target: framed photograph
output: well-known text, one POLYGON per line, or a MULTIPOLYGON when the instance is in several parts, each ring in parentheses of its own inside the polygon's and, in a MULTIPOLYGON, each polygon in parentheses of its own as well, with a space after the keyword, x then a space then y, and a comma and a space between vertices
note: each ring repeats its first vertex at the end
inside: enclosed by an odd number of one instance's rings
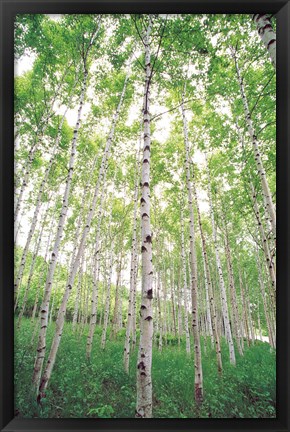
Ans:
POLYGON ((1 151, 1 391, 1 431, 174 430, 252 430, 287 431, 289 427, 289 188, 289 42, 290 5, 287 1, 202 2, 192 1, 59 1, 1 1, 2 142, 1 151))

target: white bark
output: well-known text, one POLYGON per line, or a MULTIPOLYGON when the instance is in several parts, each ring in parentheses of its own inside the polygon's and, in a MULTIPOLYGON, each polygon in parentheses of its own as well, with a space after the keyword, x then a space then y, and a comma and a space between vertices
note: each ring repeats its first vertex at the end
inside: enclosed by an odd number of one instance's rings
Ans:
POLYGON ((181 258, 182 262, 183 280, 183 284, 184 306, 184 317, 185 323, 186 345, 186 351, 188 355, 190 352, 190 338, 188 320, 188 296, 187 277, 186 262, 185 251, 184 230, 183 204, 183 198, 181 202, 182 204, 180 209, 181 211, 181 258))
POLYGON ((271 320, 269 316, 267 303, 266 298, 265 289, 262 272, 261 271, 261 267, 258 247, 256 247, 256 258, 258 271, 259 279, 259 283, 262 297, 264 312, 265 315, 268 332, 270 345, 274 348, 276 348, 276 342, 273 333, 271 322, 271 320))
POLYGON ((57 233, 55 238, 53 250, 50 261, 46 280, 44 296, 40 312, 41 316, 41 325, 37 348, 37 352, 32 381, 35 387, 39 386, 40 379, 46 348, 46 335, 48 320, 49 306, 53 279, 58 257, 59 249, 62 237, 68 209, 68 203, 74 168, 78 133, 80 125, 82 109, 85 96, 87 81, 87 71, 85 71, 82 86, 78 110, 77 119, 73 135, 68 171, 68 175, 66 180, 66 184, 61 211, 58 223, 57 233))
POLYGON ((78 280, 76 296, 74 311, 73 315, 72 326, 72 330, 75 331, 78 316, 80 299, 81 295, 81 288, 83 281, 82 282, 83 276, 83 269, 84 259, 84 255, 83 255, 81 264, 79 269, 78 276, 78 280))
MULTIPOLYGON (((103 350, 105 349, 107 332, 110 311, 111 297, 111 282, 113 265, 114 257, 114 252, 113 248, 114 244, 113 238, 109 235, 110 240, 111 244, 111 248, 109 257, 110 259, 109 263, 107 276, 106 281, 107 285, 107 289, 105 305, 103 330, 101 340, 101 347, 103 350)), ((111 223, 111 219, 109 225, 110 228, 111 223)))
POLYGON ((56 325, 55 333, 47 363, 42 379, 40 387, 39 396, 41 398, 42 391, 47 387, 53 368, 61 338, 64 323, 67 304, 72 288, 81 257, 85 247, 87 235, 88 235, 99 195, 100 188, 106 169, 108 159, 113 141, 116 124, 119 117, 120 110, 122 105, 129 76, 129 70, 128 70, 117 109, 113 117, 113 121, 107 141, 101 164, 97 183, 92 201, 81 238, 77 254, 73 263, 72 266, 68 282, 65 291, 61 306, 59 310, 56 325))
POLYGON ((185 162, 186 180, 188 196, 189 216, 190 247, 190 257, 191 279, 192 312, 192 326, 194 342, 195 389, 194 394, 195 401, 198 405, 202 403, 203 399, 203 378, 201 358, 201 353, 199 329, 199 316, 197 296, 198 296, 197 267, 195 244, 194 216, 193 207, 192 186, 190 172, 190 166, 189 145, 187 123, 184 106, 184 95, 183 93, 181 109, 183 120, 183 127, 185 151, 185 162))
MULTIPOLYGON (((133 301, 132 320, 132 353, 135 349, 136 345, 136 317, 137 305, 136 292, 138 275, 139 257, 139 256, 136 252, 135 261, 134 279, 133 296, 133 301)), ((137 248, 138 246, 139 240, 137 243, 137 248)))
POLYGON ((208 195, 210 207, 211 221, 212 225, 213 239, 215 249, 216 261, 217 268, 219 276, 219 280, 221 299, 223 318, 225 328, 225 332, 226 338, 229 344, 230 361, 234 366, 236 363, 235 354, 231 328, 229 320, 228 306, 226 294, 226 291, 223 274, 220 257, 218 241, 214 215, 211 194, 211 182, 208 164, 206 164, 207 173, 208 177, 208 195))
POLYGON ((105 196, 106 177, 107 169, 105 171, 105 176, 103 184, 98 213, 97 216, 98 224, 96 232, 95 243, 95 247, 93 261, 93 286, 91 302, 91 313, 89 329, 86 348, 86 355, 87 359, 90 359, 96 322, 97 317, 98 297, 98 288, 100 265, 100 243, 101 225, 103 214, 103 204, 105 196))
POLYGON ((229 241, 227 225, 225 218, 224 210, 222 213, 222 219, 224 227, 225 235, 225 248, 227 261, 228 273, 229 284, 230 290, 230 295, 232 307, 234 326, 233 326, 237 343, 238 350, 240 355, 243 355, 241 340, 242 336, 240 326, 240 319, 238 309, 237 299, 234 278, 232 261, 231 256, 231 251, 229 241))
MULTIPOLYGON (((59 95, 59 92, 63 83, 63 78, 57 87, 53 96, 50 102, 49 110, 46 107, 46 116, 43 115, 40 124, 36 127, 40 130, 36 130, 34 142, 30 148, 27 161, 23 168, 22 184, 21 185, 19 194, 17 199, 15 199, 14 226, 15 229, 16 227, 24 193, 29 179, 29 176, 36 151, 38 150, 41 142, 41 138, 43 135, 49 124, 50 119, 55 113, 53 110, 53 106, 55 101, 59 95)), ((64 75, 65 76, 69 70, 72 64, 72 61, 65 70, 64 75)))
POLYGON ((249 326, 248 313, 247 306, 246 302, 245 295, 241 273, 240 268, 239 271, 239 279, 240 287, 242 302, 243 319, 245 334, 246 332, 247 345, 250 346, 250 333, 249 326))
POLYGON ((239 82, 241 95, 244 107, 245 118, 252 144, 256 165, 264 196, 265 208, 265 213, 270 215, 270 221, 274 238, 276 238, 276 213, 273 202, 267 179, 260 152, 259 144, 257 138, 252 121, 247 99, 245 93, 243 81, 241 77, 235 52, 232 50, 232 55, 234 59, 235 63, 238 80, 239 82))
POLYGON ((144 97, 143 109, 144 133, 144 143, 141 182, 141 189, 142 193, 141 202, 141 244, 142 266, 142 285, 140 315, 140 340, 137 365, 137 391, 136 412, 135 416, 138 418, 152 418, 152 380, 151 376, 152 358, 153 326, 153 316, 152 300, 153 296, 152 281, 153 272, 152 259, 152 238, 150 222, 150 146, 151 142, 150 129, 150 82, 152 71, 150 61, 150 35, 152 27, 152 16, 149 14, 149 21, 144 42, 145 48, 145 74, 144 97))
POLYGON ((39 191, 37 196, 36 203, 31 225, 26 242, 23 252, 17 277, 14 286, 14 296, 16 296, 19 286, 20 286, 24 270, 27 256, 29 249, 30 243, 34 234, 40 210, 42 203, 42 198, 45 186, 46 186, 47 182, 59 143, 61 135, 61 131, 67 110, 67 108, 64 113, 60 123, 55 141, 50 159, 46 168, 43 179, 40 185, 39 191))
POLYGON ((43 220, 41 222, 41 227, 38 238, 35 244, 35 250, 33 251, 33 255, 31 264, 29 274, 25 291, 21 310, 18 317, 17 326, 20 327, 21 322, 23 315, 25 311, 28 295, 30 288, 31 282, 36 261, 40 247, 43 233, 46 221, 48 209, 49 201, 48 199, 47 207, 43 216, 43 220))
POLYGON ((100 168, 98 178, 93 197, 87 217, 85 226, 81 238, 77 254, 71 268, 70 276, 65 291, 61 306, 58 313, 57 323, 54 337, 46 368, 43 375, 40 387, 39 398, 41 398, 42 391, 47 387, 52 372, 60 342, 65 319, 65 315, 67 306, 68 299, 70 295, 78 268, 80 260, 84 250, 87 236, 89 232, 97 201, 99 194, 100 186, 104 176, 107 163, 113 141, 116 123, 119 117, 119 113, 122 105, 129 76, 129 69, 126 77, 118 106, 113 118, 112 124, 107 141, 100 168))
POLYGON ((129 295, 128 310, 126 332, 124 350, 124 367, 126 372, 129 373, 130 346, 133 320, 134 294, 135 277, 135 268, 137 241, 137 210, 138 192, 139 174, 138 165, 138 161, 136 157, 137 162, 136 167, 136 175, 134 197, 133 230, 132 243, 131 253, 130 274, 130 288, 129 295))
POLYGON ((44 260, 44 264, 40 273, 40 275, 37 289, 36 294, 35 301, 34 305, 31 319, 34 320, 38 306, 39 295, 40 293, 40 289, 45 279, 45 275, 46 271, 48 254, 50 245, 51 245, 51 237, 53 233, 54 223, 54 213, 53 213, 51 218, 50 227, 49 225, 48 235, 45 252, 44 260))
POLYGON ((266 14, 254 14, 253 16, 253 20, 254 20, 257 26, 258 33, 268 52, 272 63, 276 69, 276 34, 272 27, 270 19, 268 15, 266 14))
POLYGON ((254 212, 255 214, 260 235, 265 258, 265 261, 270 278, 272 287, 274 294, 276 294, 276 278, 275 265, 271 256, 270 252, 267 238, 264 229, 257 201, 257 195, 254 187, 252 182, 250 180, 251 195, 251 199, 253 206, 254 212))

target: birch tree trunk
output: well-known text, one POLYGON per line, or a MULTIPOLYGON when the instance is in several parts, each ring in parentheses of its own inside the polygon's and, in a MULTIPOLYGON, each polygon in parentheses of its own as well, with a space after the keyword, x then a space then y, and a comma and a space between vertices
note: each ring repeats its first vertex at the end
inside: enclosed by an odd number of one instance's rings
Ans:
POLYGON ((267 238, 264 229, 259 209, 257 202, 257 195, 253 184, 250 180, 251 195, 251 199, 253 207, 257 222, 258 229, 260 234, 265 258, 265 261, 270 278, 272 287, 274 294, 276 294, 276 277, 275 266, 270 252, 267 238))
POLYGON ((182 290, 181 278, 180 269, 179 270, 179 274, 177 286, 177 290, 178 308, 177 312, 178 324, 178 343, 180 346, 180 339, 183 334, 182 312, 182 299, 183 295, 182 290))
POLYGON ((183 284, 184 306, 184 317, 185 323, 186 345, 186 350, 187 354, 190 354, 190 338, 188 320, 188 296, 187 277, 186 262, 185 251, 184 230, 184 226, 183 205, 183 199, 181 200, 182 204, 180 208, 181 212, 181 258, 182 262, 183 278, 183 284))
POLYGON ((130 338, 132 333, 133 321, 134 295, 134 287, 136 286, 135 275, 135 267, 137 243, 137 212, 138 190, 139 177, 138 168, 138 160, 136 157, 136 175, 134 197, 133 230, 132 243, 131 253, 130 274, 130 286, 128 306, 128 313, 126 331, 124 350, 124 359, 123 357, 125 371, 128 373, 129 371, 130 347, 130 338))
POLYGON ((55 114, 53 107, 54 103, 59 95, 60 88, 63 84, 64 78, 73 63, 71 62, 66 69, 63 77, 56 89, 54 94, 50 102, 49 109, 46 105, 46 116, 43 115, 38 127, 34 141, 33 145, 30 148, 26 164, 23 167, 24 175, 23 173, 22 181, 18 198, 15 202, 14 223, 14 227, 15 229, 18 220, 18 216, 20 211, 24 192, 27 186, 32 165, 36 153, 39 148, 40 143, 45 131, 48 127, 50 118, 55 114))
POLYGON ((56 148, 58 141, 56 138, 55 144, 51 158, 47 167, 45 173, 44 177, 41 183, 37 198, 34 212, 31 225, 26 242, 22 255, 18 272, 14 285, 14 289, 15 307, 16 309, 17 302, 16 300, 17 296, 17 292, 21 283, 24 270, 26 262, 28 251, 29 253, 29 247, 34 234, 38 219, 38 215, 39 215, 42 203, 42 198, 45 186, 47 182, 48 177, 54 158, 56 148))
POLYGON ((258 247, 256 247, 256 257, 258 272, 259 278, 259 282, 262 298, 264 311, 269 338, 269 342, 272 347, 276 349, 276 342, 274 338, 273 331, 271 323, 271 320, 269 316, 267 303, 266 298, 265 289, 261 267, 258 247))
POLYGON ((250 346, 250 336, 249 329, 248 314, 246 302, 244 289, 240 269, 239 270, 239 278, 240 288, 242 300, 243 318, 244 326, 246 334, 246 338, 248 347, 250 346))
POLYGON ((97 201, 99 194, 100 186, 104 176, 113 141, 115 129, 124 97, 127 83, 129 76, 129 67, 127 73, 117 109, 113 117, 113 121, 107 141, 101 164, 92 202, 87 217, 85 226, 81 238, 76 256, 72 265, 69 279, 65 291, 61 306, 59 310, 56 325, 55 333, 49 356, 47 362, 45 370, 41 380, 38 397, 41 401, 42 394, 48 384, 53 368, 58 349, 60 342, 65 319, 65 315, 67 306, 68 299, 70 295, 78 268, 80 260, 84 250, 87 236, 89 232, 97 201))
POLYGON ((150 35, 152 27, 152 16, 149 14, 149 21, 144 39, 145 53, 145 77, 144 94, 143 111, 144 133, 144 143, 141 182, 141 235, 142 279, 140 317, 140 339, 137 366, 137 391, 136 412, 135 416, 138 418, 152 418, 152 380, 151 376, 152 356, 153 328, 153 317, 152 302, 153 294, 152 281, 153 277, 152 254, 152 238, 150 222, 150 146, 151 142, 150 129, 150 83, 152 72, 150 61, 150 35))
MULTIPOLYGON (((62 203, 61 213, 59 218, 57 232, 47 274, 44 296, 40 312, 41 316, 41 325, 37 347, 37 351, 32 380, 34 386, 37 388, 39 385, 46 348, 46 335, 48 320, 50 298, 53 279, 58 257, 60 245, 66 219, 68 207, 68 203, 74 168, 78 133, 80 125, 82 109, 86 91, 88 71, 85 68, 84 73, 76 123, 73 135, 68 171, 68 175, 66 181, 66 185, 62 203)), ((39 402, 42 398, 38 398, 39 402)))
MULTIPOLYGON (((252 316, 251 308, 251 304, 249 295, 249 291, 247 283, 245 282, 245 300, 248 313, 249 324, 249 328, 250 332, 251 343, 254 344, 255 338, 253 323, 252 316)), ((246 281, 246 276, 244 272, 244 280, 246 281)))
POLYGON ((44 191, 44 189, 47 183, 48 179, 59 143, 61 135, 62 128, 68 108, 67 108, 64 113, 61 120, 60 124, 58 128, 57 135, 54 144, 51 156, 45 171, 43 179, 41 182, 39 190, 36 201, 36 203, 31 225, 26 242, 22 255, 18 273, 14 286, 14 296, 16 296, 19 287, 21 283, 22 278, 26 262, 26 260, 32 238, 35 231, 36 226, 42 202, 42 198, 44 191))
MULTIPOLYGON (((44 229, 47 217, 48 208, 48 204, 47 207, 43 216, 43 219, 41 223, 41 227, 38 238, 35 244, 35 250, 34 250, 29 274, 27 283, 24 295, 22 307, 18 317, 17 326, 19 329, 21 322, 22 318, 25 311, 27 299, 30 288, 31 282, 36 261, 41 244, 44 229)), ((49 205, 49 201, 48 199, 48 203, 49 205)))
POLYGON ((276 69, 276 34, 272 26, 269 16, 266 14, 254 14, 252 17, 257 26, 258 33, 269 54, 272 64, 276 69))
POLYGON ((123 259, 123 234, 122 232, 120 243, 121 250, 119 254, 119 258, 117 266, 116 284, 115 297, 115 301, 113 317, 112 326, 113 324, 111 337, 115 338, 119 328, 119 316, 121 297, 120 288, 121 290, 121 278, 123 259))
MULTIPOLYGON (((32 164, 37 150, 38 150, 40 142, 40 140, 37 133, 37 136, 35 137, 35 141, 31 147, 28 154, 28 158, 27 162, 24 167, 24 172, 22 181, 18 197, 15 201, 16 202, 14 216, 14 228, 16 228, 16 225, 18 221, 18 215, 19 215, 25 190, 28 182, 32 164)), ((48 127, 48 123, 46 124, 44 124, 39 132, 40 137, 44 132, 47 127, 48 127)), ((47 121, 48 122, 48 118, 47 121)))
POLYGON ((97 317, 98 297, 98 285, 99 281, 100 261, 100 241, 101 225, 103 214, 103 204, 105 195, 105 191, 106 179, 107 168, 106 167, 102 191, 97 218, 98 224, 96 232, 95 243, 94 257, 93 268, 93 286, 91 302, 91 314, 90 321, 89 330, 86 347, 86 355, 87 359, 90 359, 96 322, 97 317))
POLYGON ((176 316, 175 303, 175 299, 174 280, 174 263, 172 266, 172 269, 170 269, 170 284, 171 302, 172 309, 173 327, 174 335, 177 336, 176 316))
POLYGON ((213 237, 213 240, 215 249, 216 263, 219 276, 219 281, 221 297, 221 302, 223 318, 225 328, 225 332, 226 338, 229 344, 230 361, 234 366, 236 363, 235 354, 231 328, 229 320, 228 306, 226 294, 226 290, 224 280, 221 263, 218 243, 217 238, 217 234, 214 216, 213 209, 211 194, 211 183, 210 174, 207 161, 207 156, 206 159, 206 165, 208 180, 208 193, 210 208, 213 237))
POLYGON ((194 192, 195 200, 197 211, 199 228, 202 242, 202 250, 203 258, 205 273, 205 285, 206 285, 209 299, 209 303, 211 320, 211 324, 215 345, 215 350, 217 359, 217 363, 218 373, 221 374, 222 372, 222 362, 220 342, 218 331, 215 302, 214 301, 214 297, 213 288, 210 275, 210 269, 209 265, 207 252, 206 241, 203 230, 200 212, 199 205, 197 197, 195 185, 193 187, 194 192))
POLYGON ((82 257, 81 264, 79 269, 78 280, 76 297, 74 310, 72 324, 72 330, 75 331, 78 316, 80 299, 81 295, 81 290, 83 274, 84 254, 82 257))
POLYGON ((183 120, 183 127, 185 150, 186 155, 185 158, 185 162, 186 180, 188 196, 190 240, 190 257, 191 279, 192 312, 192 326, 194 342, 195 384, 195 389, 194 393, 195 401, 199 406, 203 400, 203 378, 202 371, 201 354, 199 330, 199 324, 197 294, 198 287, 197 280, 197 267, 195 245, 194 215, 193 208, 192 188, 190 172, 188 131, 187 128, 187 121, 184 106, 184 95, 183 93, 181 109, 183 120))
POLYGON ((163 323, 163 328, 164 342, 166 346, 167 344, 167 334, 169 331, 168 317, 167 308, 167 274, 165 266, 165 263, 163 267, 163 273, 162 271, 163 276, 162 285, 163 301, 164 305, 163 306, 163 316, 164 314, 163 323))
MULTIPOLYGON (((134 279, 133 296, 133 301, 132 320, 132 347, 131 351, 133 352, 135 349, 137 341, 136 330, 136 319, 137 303, 136 292, 137 288, 138 270, 139 260, 139 256, 136 252, 135 261, 134 279)), ((137 241, 136 251, 137 250, 139 241, 138 243, 137 241)))
POLYGON ((53 233, 54 223, 54 212, 52 215, 50 224, 48 232, 48 237, 46 245, 46 247, 44 259, 44 263, 41 270, 37 289, 36 294, 34 305, 31 318, 32 322, 34 320, 38 306, 38 302, 40 293, 40 289, 45 279, 45 274, 47 270, 46 268, 47 266, 47 260, 50 246, 51 242, 51 237, 53 233))
POLYGON ((110 234, 109 236, 111 243, 111 248, 109 257, 110 259, 106 283, 107 283, 107 292, 105 304, 104 318, 104 322, 102 335, 101 340, 101 347, 104 351, 105 348, 106 342, 107 329, 109 320, 110 307, 111 301, 110 293, 111 295, 111 281, 113 265, 113 260, 114 254, 113 247, 114 243, 112 238, 110 238, 110 234))
POLYGON ((276 239, 276 213, 273 202, 267 179, 260 152, 259 144, 257 138, 252 121, 247 99, 245 93, 243 81, 241 77, 236 55, 233 49, 232 54, 233 58, 234 58, 237 76, 240 88, 240 91, 244 107, 245 120, 247 125, 249 134, 252 142, 252 146, 257 169, 264 197, 265 207, 265 213, 270 215, 270 221, 274 238, 276 239))
POLYGON ((222 215, 222 220, 224 228, 225 236, 225 249, 227 262, 230 293, 233 315, 234 326, 233 326, 235 334, 238 350, 240 355, 243 355, 241 341, 240 320, 238 308, 236 290, 235 286, 233 268, 231 255, 231 251, 229 242, 229 238, 226 220, 225 219, 225 214, 223 208, 222 215))
POLYGON ((161 303, 160 299, 161 289, 160 272, 158 272, 157 277, 157 300, 158 312, 158 316, 159 328, 158 326, 159 336, 158 345, 159 351, 162 351, 162 340, 163 336, 162 327, 162 315, 161 311, 162 311, 161 307, 161 303))

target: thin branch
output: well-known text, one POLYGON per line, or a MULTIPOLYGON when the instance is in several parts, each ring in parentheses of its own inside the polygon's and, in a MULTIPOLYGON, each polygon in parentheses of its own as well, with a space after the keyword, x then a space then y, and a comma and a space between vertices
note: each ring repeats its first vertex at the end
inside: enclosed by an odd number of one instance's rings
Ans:
POLYGON ((252 113, 256 107, 260 99, 263 95, 263 93, 265 89, 269 84, 275 75, 275 73, 273 73, 269 80, 267 82, 262 89, 255 103, 250 111, 250 114, 252 114, 252 113))
POLYGON ((136 19, 132 17, 132 16, 131 14, 131 18, 134 22, 135 27, 139 37, 143 45, 145 46, 144 40, 141 35, 139 29, 137 25, 136 19))
POLYGON ((275 120, 273 121, 272 121, 268 123, 259 130, 256 134, 257 137, 266 127, 267 127, 272 124, 276 124, 276 120, 275 120))
POLYGON ((161 116, 166 113, 171 112, 175 110, 181 106, 183 102, 185 104, 191 101, 195 100, 195 98, 191 98, 186 101, 182 102, 173 108, 166 111, 158 114, 152 117, 151 120, 152 121, 157 118, 161 116))

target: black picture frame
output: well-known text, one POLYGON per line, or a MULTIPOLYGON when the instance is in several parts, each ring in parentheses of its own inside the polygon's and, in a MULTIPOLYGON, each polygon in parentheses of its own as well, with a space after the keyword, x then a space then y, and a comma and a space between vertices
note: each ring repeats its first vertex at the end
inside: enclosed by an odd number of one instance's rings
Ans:
POLYGON ((64 0, 28 1, 0 0, 1 22, 1 134, 0 159, 1 163, 0 180, 1 195, 0 264, 1 295, 0 304, 1 369, 0 382, 1 389, 0 398, 0 427, 3 432, 22 431, 100 431, 160 431, 199 431, 240 431, 289 431, 290 394, 289 375, 290 360, 289 355, 290 339, 289 341, 289 272, 290 266, 289 243, 289 175, 290 165, 289 161, 290 129, 290 66, 289 54, 290 42, 290 1, 248 0, 240 1, 224 0, 220 2, 208 0, 199 1, 191 0, 149 0, 145 1, 127 0, 88 0, 83 2, 79 0, 64 0), (14 63, 13 42, 13 19, 17 13, 150 13, 257 13, 266 12, 277 16, 277 208, 278 218, 277 243, 278 249, 277 272, 278 276, 277 309, 277 419, 272 419, 84 419, 14 419, 13 388, 13 205, 13 78, 14 63))

